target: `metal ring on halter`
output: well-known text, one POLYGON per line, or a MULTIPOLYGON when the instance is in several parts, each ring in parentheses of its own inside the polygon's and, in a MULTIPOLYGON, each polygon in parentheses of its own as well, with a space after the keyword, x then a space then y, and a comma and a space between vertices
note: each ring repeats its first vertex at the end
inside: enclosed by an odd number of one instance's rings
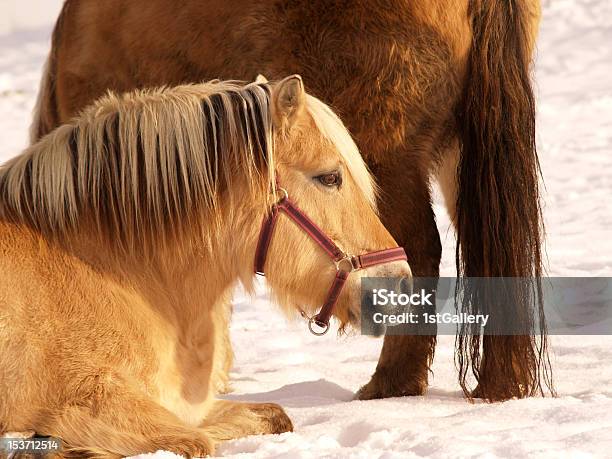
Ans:
POLYGON ((346 270, 346 272, 351 273, 357 270, 357 269, 354 265, 352 259, 353 258, 351 255, 345 254, 346 255, 342 258, 338 260, 334 260, 334 263, 337 271, 341 271, 341 266, 342 262, 347 262, 350 268, 349 270, 346 270))
POLYGON ((284 195, 285 196, 277 201, 280 202, 284 200, 289 198, 289 195, 287 190, 281 187, 277 187, 276 190, 277 191, 281 191, 284 195))
POLYGON ((313 317, 309 319, 308 323, 308 327, 311 333, 317 336, 321 336, 326 334, 330 327, 329 324, 325 324, 316 321, 315 317, 313 317), (314 325, 315 325, 323 329, 323 331, 322 332, 318 332, 314 329, 314 325))

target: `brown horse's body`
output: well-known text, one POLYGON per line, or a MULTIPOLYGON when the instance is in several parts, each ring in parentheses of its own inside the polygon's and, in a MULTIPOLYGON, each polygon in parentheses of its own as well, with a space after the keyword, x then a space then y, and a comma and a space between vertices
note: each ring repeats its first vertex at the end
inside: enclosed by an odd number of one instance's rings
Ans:
MULTIPOLYGON (((36 139, 72 117, 106 90, 127 91, 135 88, 193 82, 214 78, 250 80, 260 73, 271 79, 295 72, 304 76, 309 91, 334 107, 349 128, 384 193, 381 211, 385 225, 407 252, 415 275, 436 278, 439 273, 441 246, 432 209, 429 180, 437 175, 455 225, 462 254, 460 272, 472 276, 527 276, 540 274, 540 224, 537 197, 537 159, 533 142, 533 99, 527 73, 539 19, 539 0, 338 1, 324 0, 213 1, 67 1, 57 24, 33 134, 36 139)), ((532 394, 541 390, 540 373, 545 359, 532 337, 515 337, 484 340, 484 361, 479 338, 460 340, 461 385, 467 393, 466 373, 471 367, 480 383, 478 395, 492 400, 532 394)), ((368 398, 424 393, 436 337, 387 336, 375 375, 358 395, 368 398)), ((518 312, 536 311, 524 292, 515 293, 518 312)))

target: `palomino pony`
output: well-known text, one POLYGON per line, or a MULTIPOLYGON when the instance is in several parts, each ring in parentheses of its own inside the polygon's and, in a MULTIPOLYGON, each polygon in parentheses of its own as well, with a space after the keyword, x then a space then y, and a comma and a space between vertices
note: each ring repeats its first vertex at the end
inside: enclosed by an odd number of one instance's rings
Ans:
MULTIPOLYGON (((430 178, 437 177, 458 235, 457 272, 466 277, 539 277, 541 273, 541 219, 538 198, 538 163, 535 145, 535 114, 529 71, 540 14, 539 0, 265 0, 261 1, 235 0, 129 0, 84 1, 66 0, 54 32, 52 48, 42 83, 32 135, 35 140, 68 119, 109 89, 120 91, 220 78, 253 79, 259 72, 275 79, 294 72, 303 75, 312 94, 334 107, 349 128, 381 188, 380 218, 398 242, 407 249, 415 276, 437 278, 442 250, 431 204, 430 178)), ((542 303, 535 288, 509 292, 507 306, 498 307, 494 322, 524 320, 523 330, 542 330, 542 336, 470 336, 467 329, 460 332, 456 353, 462 387, 467 396, 496 400, 540 394, 546 385, 551 388, 542 303), (471 373, 479 384, 473 392, 471 373)), ((386 336, 375 374, 357 395, 363 399, 425 393, 436 336, 386 336)), ((477 313, 494 300, 468 280, 464 286, 464 310, 477 313)))
POLYGON ((346 128, 326 105, 304 92, 300 77, 294 76, 275 84, 255 83, 244 86, 222 82, 105 96, 72 121, 51 133, 0 169, 0 420, 0 431, 33 431, 62 438, 71 454, 101 457, 127 456, 162 449, 190 456, 211 454, 217 442, 253 434, 279 433, 292 430, 292 423, 279 405, 215 400, 215 392, 225 375, 228 296, 238 280, 252 290, 254 260, 265 269, 272 292, 289 313, 303 309, 324 327, 332 312, 343 325, 359 320, 360 275, 410 277, 406 256, 376 216, 374 184, 346 128), (261 222, 271 207, 291 218, 276 216, 273 237, 265 232, 258 238, 261 222), (351 269, 333 267, 335 262, 351 261, 351 269), (276 173, 285 189, 274 194, 276 173), (327 309, 315 314, 321 303, 327 309))

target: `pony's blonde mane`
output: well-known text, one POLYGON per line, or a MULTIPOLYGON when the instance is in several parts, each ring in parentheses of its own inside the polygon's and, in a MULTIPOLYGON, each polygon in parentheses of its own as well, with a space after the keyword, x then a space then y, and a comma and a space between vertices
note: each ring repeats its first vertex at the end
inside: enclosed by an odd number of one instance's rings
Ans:
POLYGON ((123 95, 109 93, 87 109, 71 123, 61 127, 0 168, 0 216, 23 222, 50 236, 65 235, 85 222, 123 247, 135 249, 154 235, 176 234, 184 223, 194 224, 194 215, 215 216, 221 194, 239 178, 252 192, 260 191, 265 197, 274 173, 273 143, 269 85, 264 84, 241 85, 235 82, 212 82, 203 84, 134 92, 123 95))

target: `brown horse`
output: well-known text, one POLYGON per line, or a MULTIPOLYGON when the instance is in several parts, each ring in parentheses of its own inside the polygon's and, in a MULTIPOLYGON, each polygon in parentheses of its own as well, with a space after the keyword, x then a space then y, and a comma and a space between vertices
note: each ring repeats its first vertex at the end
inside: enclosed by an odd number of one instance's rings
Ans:
MULTIPOLYGON (((261 222, 274 202, 275 174, 282 176, 282 205, 303 221, 317 222, 320 232, 335 236, 328 241, 355 255, 364 269, 346 275, 340 296, 335 296, 331 311, 343 325, 359 323, 360 277, 364 275, 409 278, 410 270, 404 254, 376 215, 374 184, 346 128, 326 105, 304 92, 300 77, 292 76, 277 83, 240 85, 222 82, 105 96, 72 122, 61 127, 0 168, 0 428, 0 432, 29 431, 62 438, 69 454, 79 457, 120 457, 163 449, 191 457, 212 454, 216 443, 248 435, 292 431, 291 421, 280 406, 269 403, 242 403, 214 398, 223 377, 228 329, 226 304, 237 281, 253 290, 253 267, 261 222), (364 252, 377 251, 369 260, 364 252)), ((296 316, 302 307, 310 315, 331 298, 329 286, 342 272, 298 225, 280 216, 268 250, 266 273, 272 292, 289 315, 296 316)))
MULTIPOLYGON (((345 121, 382 189, 381 218, 396 240, 406 248, 416 276, 438 277, 441 246, 431 205, 430 178, 437 177, 458 234, 457 267, 462 276, 540 277, 542 228, 538 194, 538 161, 535 147, 534 102, 529 72, 540 13, 539 0, 367 0, 349 1, 333 0, 199 1, 140 0, 66 1, 54 31, 52 48, 40 91, 38 113, 31 133, 35 140, 78 113, 83 107, 110 88, 117 91, 218 78, 251 79, 260 72, 273 79, 292 72, 303 74, 310 91, 335 108, 345 121)), ((510 292, 509 305, 494 320, 520 317, 528 329, 539 320, 542 336, 480 337, 461 331, 456 350, 461 386, 467 396, 497 400, 543 393, 544 382, 552 390, 541 299, 528 288, 510 292), (471 391, 470 374, 479 385, 471 391)), ((424 393, 435 345, 435 336, 386 336, 376 373, 357 395, 363 399, 424 393)), ((465 281, 464 309, 478 312, 487 301, 487 294, 465 281)))

